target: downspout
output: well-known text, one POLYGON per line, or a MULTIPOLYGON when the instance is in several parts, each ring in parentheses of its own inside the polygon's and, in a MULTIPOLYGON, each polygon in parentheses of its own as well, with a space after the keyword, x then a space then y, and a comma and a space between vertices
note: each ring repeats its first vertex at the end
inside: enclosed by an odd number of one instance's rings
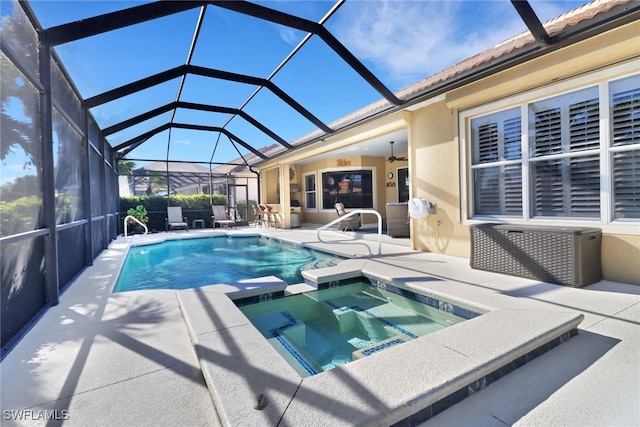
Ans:
POLYGON ((249 171, 256 175, 257 180, 258 184, 257 188, 258 192, 258 203, 262 202, 261 201, 261 181, 260 174, 257 170, 256 172, 251 165, 247 165, 249 169, 249 171))

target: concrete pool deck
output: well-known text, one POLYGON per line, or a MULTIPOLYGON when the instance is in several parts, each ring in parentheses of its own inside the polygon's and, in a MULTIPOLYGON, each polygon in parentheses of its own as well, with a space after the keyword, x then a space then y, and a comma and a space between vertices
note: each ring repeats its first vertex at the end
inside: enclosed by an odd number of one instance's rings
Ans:
MULTIPOLYGON (((111 290, 127 247, 121 237, 96 259, 61 296, 60 304, 49 309, 0 364, 3 425, 92 425, 216 425, 228 420, 233 425, 253 425, 250 415, 270 410, 275 399, 262 411, 253 410, 252 402, 237 401, 238 407, 246 407, 247 418, 230 420, 216 411, 192 342, 177 291, 148 291, 113 294, 111 290), (47 415, 68 420, 45 421, 47 415)), ((315 230, 266 230, 258 231, 276 238, 309 244, 338 253, 370 256, 358 262, 378 275, 418 282, 426 276, 441 278, 426 283, 432 291, 460 295, 482 305, 501 308, 513 302, 537 312, 583 314, 579 334, 427 421, 424 425, 481 426, 528 425, 587 425, 632 426, 640 422, 640 287, 605 281, 580 289, 575 289, 470 269, 468 260, 409 250, 404 239, 385 238, 381 257, 375 256, 375 235, 360 235, 357 241, 348 233, 323 232, 323 242, 318 242, 315 230)), ((291 400, 291 415, 301 402, 314 405, 314 425, 353 425, 351 404, 316 380, 317 385, 298 390, 298 384, 290 383, 298 399, 291 400)), ((402 384, 388 384, 371 389, 356 374, 339 378, 345 389, 351 389, 362 411, 386 401, 387 397, 404 388, 402 384)), ((226 340, 213 340, 214 334, 209 332, 210 343, 225 343, 224 352, 219 349, 217 369, 232 372, 238 354, 244 354, 240 329, 230 325, 214 332, 226 340)), ((270 367, 257 364, 243 380, 257 392, 277 380, 270 367)), ((297 418, 284 416, 280 425, 300 425, 297 418)), ((213 230, 193 230, 191 236, 211 235, 213 230)), ((223 388, 225 398, 233 397, 236 390, 223 388)), ((221 317, 215 321, 234 322, 233 318, 221 317)))

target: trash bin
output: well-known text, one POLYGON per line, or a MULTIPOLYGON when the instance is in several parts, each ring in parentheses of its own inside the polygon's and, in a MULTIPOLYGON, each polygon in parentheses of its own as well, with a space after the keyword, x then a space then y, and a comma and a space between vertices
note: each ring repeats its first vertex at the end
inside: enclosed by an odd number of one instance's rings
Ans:
POLYGON ((301 226, 301 222, 300 213, 293 212, 292 214, 291 212, 290 224, 291 228, 298 228, 301 226))

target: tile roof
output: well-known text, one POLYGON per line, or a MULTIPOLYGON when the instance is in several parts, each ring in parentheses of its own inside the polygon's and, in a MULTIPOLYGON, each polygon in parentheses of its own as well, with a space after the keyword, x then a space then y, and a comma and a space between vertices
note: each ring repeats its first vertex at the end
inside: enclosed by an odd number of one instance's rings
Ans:
MULTIPOLYGON (((430 92, 449 83, 453 82, 484 67, 511 57, 515 56, 526 48, 534 46, 536 42, 531 32, 526 31, 500 43, 493 47, 423 79, 395 93, 397 97, 403 100, 413 100, 423 97, 428 98, 430 92)), ((605 14, 615 8, 623 7, 634 0, 595 0, 549 21, 543 24, 551 39, 561 36, 568 29, 587 24, 599 15, 605 14)), ((384 98, 360 109, 329 124, 331 129, 342 129, 385 112, 395 107, 384 98)), ((300 146, 318 139, 326 135, 323 131, 318 129, 293 141, 291 145, 300 146)))
MULTIPOLYGON (((511 56, 515 56, 526 48, 535 46, 536 41, 530 31, 526 31, 510 38, 489 49, 475 55, 421 80, 395 93, 398 98, 405 100, 427 99, 434 90, 474 72, 475 71, 511 56)), ((546 22, 543 25, 551 39, 562 36, 568 29, 590 24, 594 18, 633 2, 635 0, 595 0, 546 22)), ((349 127, 393 109, 393 105, 385 99, 381 99, 328 124, 330 128, 338 130, 349 127)), ((317 129, 291 142, 295 148, 318 140, 327 135, 323 130, 317 129)), ((284 153, 289 150, 278 144, 273 144, 259 150, 264 154, 269 157, 284 153)), ((236 173, 249 171, 246 166, 225 166, 215 168, 216 173, 224 169, 225 173, 236 173)), ((258 157, 250 153, 245 158, 248 163, 252 165, 262 161, 258 157)), ((232 163, 244 163, 243 158, 238 158, 232 163)))

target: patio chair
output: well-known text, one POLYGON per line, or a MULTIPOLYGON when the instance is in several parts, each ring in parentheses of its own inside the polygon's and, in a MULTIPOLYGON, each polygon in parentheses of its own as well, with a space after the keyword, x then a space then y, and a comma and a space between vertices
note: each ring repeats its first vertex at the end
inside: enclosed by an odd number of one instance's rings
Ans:
POLYGON ((266 227, 268 226, 268 222, 265 218, 265 213, 256 205, 252 205, 254 211, 255 219, 254 226, 256 227, 260 226, 261 227, 266 227))
POLYGON ((166 222, 166 231, 172 231, 175 229, 183 229, 188 231, 188 226, 186 217, 183 217, 182 213, 182 209, 179 205, 174 207, 167 207, 167 218, 165 218, 166 222))
POLYGON ((225 207, 222 205, 212 205, 212 219, 213 229, 217 225, 221 228, 226 228, 230 227, 235 228, 236 224, 236 221, 229 218, 228 217, 225 211, 225 207))
POLYGON ((258 204, 258 208, 261 213, 262 219, 265 226, 270 227, 272 226, 278 228, 278 221, 277 212, 274 212, 272 207, 265 204, 258 204))
MULTIPOLYGON (((343 231, 349 231, 347 230, 355 231, 359 230, 360 226, 360 214, 355 215, 340 221, 339 225, 339 229, 343 231)), ((345 215, 348 213, 344 208, 344 204, 339 202, 334 204, 338 217, 345 215)))

